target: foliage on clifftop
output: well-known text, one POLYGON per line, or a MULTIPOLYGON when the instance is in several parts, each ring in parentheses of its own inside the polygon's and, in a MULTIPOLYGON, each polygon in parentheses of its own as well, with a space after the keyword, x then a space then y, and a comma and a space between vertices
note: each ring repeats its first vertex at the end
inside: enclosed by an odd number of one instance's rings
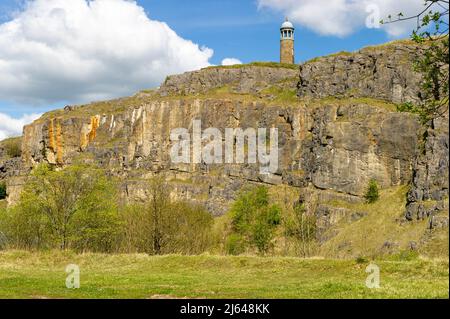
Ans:
POLYGON ((279 68, 283 68, 294 69, 295 70, 299 68, 299 64, 291 64, 272 62, 251 62, 253 63, 243 64, 239 64, 224 66, 211 66, 203 69, 216 69, 214 68, 221 69, 239 69, 249 67, 262 67, 279 68))
POLYGON ((416 43, 410 39, 399 39, 376 45, 370 45, 353 52, 346 51, 342 51, 334 53, 328 55, 315 57, 305 62, 306 63, 312 63, 320 60, 325 58, 332 57, 351 56, 358 52, 365 52, 377 50, 388 50, 388 51, 392 50, 396 47, 401 46, 417 46, 417 43, 416 43))
POLYGON ((19 157, 21 154, 21 149, 22 137, 13 137, 0 141, 0 149, 3 150, 3 154, 0 153, 0 158, 2 155, 10 158, 19 157))

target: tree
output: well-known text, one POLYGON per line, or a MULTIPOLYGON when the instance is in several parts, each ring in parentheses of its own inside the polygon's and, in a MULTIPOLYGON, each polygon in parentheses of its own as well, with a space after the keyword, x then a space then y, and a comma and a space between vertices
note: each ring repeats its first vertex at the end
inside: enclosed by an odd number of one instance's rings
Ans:
POLYGON ((170 195, 171 189, 166 180, 164 175, 159 175, 148 181, 147 188, 148 199, 143 204, 135 204, 125 209, 122 215, 124 223, 123 241, 124 249, 128 252, 145 252, 149 254, 166 254, 170 253, 193 254, 203 253, 209 246, 211 242, 211 230, 213 223, 213 216, 202 207, 185 202, 173 200, 170 195))
MULTIPOLYGON (((261 186, 242 192, 233 205, 230 212, 232 221, 232 232, 231 236, 233 242, 245 242, 247 245, 256 247, 259 253, 264 254, 268 252, 272 245, 272 239, 274 238, 276 226, 281 222, 280 210, 278 206, 269 204, 268 188, 261 186), (240 237, 236 236, 237 233, 240 237)), ((242 251, 242 249, 232 248, 236 251, 242 251)))
POLYGON ((292 214, 285 221, 285 235, 294 239, 298 244, 299 252, 300 256, 305 257, 311 256, 313 252, 313 245, 315 241, 316 237, 316 219, 313 213, 309 215, 303 203, 297 203, 294 207, 292 214))
POLYGON ((169 186, 165 181, 162 175, 154 178, 149 183, 149 200, 147 208, 151 224, 152 250, 154 254, 160 254, 162 247, 165 243, 165 236, 168 232, 165 228, 171 227, 169 220, 171 211, 170 202, 170 190, 169 186))
POLYGON ((425 49, 423 54, 414 62, 414 68, 423 75, 422 90, 421 98, 422 102, 420 105, 414 105, 410 103, 400 106, 399 111, 410 111, 419 115, 423 123, 429 125, 432 120, 443 115, 448 112, 449 96, 449 38, 448 34, 449 30, 448 26, 449 2, 445 0, 425 0, 424 9, 416 15, 406 17, 400 12, 394 21, 390 15, 387 21, 381 21, 381 23, 386 24, 415 19, 418 23, 411 36, 412 40, 420 44, 425 44, 425 49))
POLYGON ((378 184, 376 181, 377 180, 372 179, 369 183, 365 196, 367 203, 371 204, 375 202, 379 199, 379 195, 378 184))
POLYGON ((21 194, 19 202, 11 211, 8 224, 7 231, 17 244, 26 248, 58 247, 63 250, 70 248, 81 250, 110 251, 118 228, 117 199, 117 188, 115 183, 107 176, 103 170, 83 165, 74 165, 59 171, 54 170, 50 165, 42 164, 34 169, 21 194))

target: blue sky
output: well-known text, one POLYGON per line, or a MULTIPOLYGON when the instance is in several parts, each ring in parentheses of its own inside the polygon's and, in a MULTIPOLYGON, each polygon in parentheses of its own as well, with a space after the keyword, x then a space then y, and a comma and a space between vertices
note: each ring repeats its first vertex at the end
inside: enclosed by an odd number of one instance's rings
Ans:
MULTIPOLYGON (((6 66, 11 73, 12 83, 21 83, 18 79, 29 81, 19 88, 9 84, 8 71, 5 79, 0 79, 0 115, 3 114, 3 122, 9 117, 18 119, 26 114, 40 113, 66 105, 130 94, 141 89, 157 86, 167 74, 199 68, 211 64, 220 64, 224 58, 234 58, 246 63, 254 61, 279 61, 279 28, 286 15, 290 15, 296 27, 296 62, 303 62, 312 58, 340 51, 354 51, 365 46, 383 43, 399 37, 408 37, 404 29, 399 32, 388 32, 384 29, 366 28, 363 22, 368 13, 364 11, 364 7, 351 7, 353 2, 349 0, 340 1, 342 8, 327 8, 327 1, 299 0, 295 1, 281 0, 138 0, 136 5, 125 4, 125 9, 104 6, 101 10, 114 12, 114 25, 109 25, 111 19, 107 17, 97 23, 91 18, 90 22, 95 31, 78 29, 69 33, 80 37, 72 42, 89 38, 97 31, 111 36, 98 42, 98 48, 92 48, 93 41, 88 41, 86 50, 80 46, 58 51, 59 43, 66 36, 61 29, 61 19, 69 21, 85 18, 68 12, 73 9, 61 0, 37 0, 41 5, 25 9, 23 0, 0 0, 0 22, 3 26, 12 21, 21 27, 16 30, 27 30, 27 36, 18 31, 11 32, 0 29, 0 46, 2 33, 14 35, 3 39, 25 39, 23 48, 4 52, 0 49, 0 61, 11 59, 11 65, 6 66), (132 43, 117 35, 117 51, 121 52, 128 47, 132 47, 129 55, 112 55, 109 46, 115 39, 115 34, 111 29, 123 25, 129 34, 145 35, 132 43), (99 61, 104 65, 102 69, 91 69, 86 65, 97 57, 87 57, 82 52, 99 52, 99 61), (65 6, 65 16, 48 15, 50 2, 55 6, 65 6), (44 44, 55 52, 38 53, 34 63, 36 49, 34 45, 40 41, 48 41, 44 44), (133 15, 139 16, 139 8, 144 9, 149 20, 142 24, 133 24, 133 15), (305 12, 307 4, 322 2, 317 8, 324 11, 322 15, 314 17, 317 11, 305 12), (153 24, 154 20, 165 23, 178 37, 174 41, 164 40, 166 36, 172 40, 170 33, 159 24, 153 24), (169 49, 174 51, 176 56, 164 56, 161 49, 166 47, 166 42, 170 44, 169 49), (62 61, 60 66, 46 66, 50 59, 62 61), (142 51, 149 47, 147 62, 142 60, 142 51), (86 68, 85 79, 82 74, 70 79, 79 70, 86 68), (81 56, 71 61, 74 54, 62 56, 71 50, 81 56), (143 48, 138 48, 138 41, 147 42, 143 48), (128 17, 121 18, 122 11, 130 13, 128 17), (141 69, 131 70, 138 65, 143 65, 141 69), (127 72, 136 76, 128 79, 127 72), (187 44, 185 40, 193 41, 193 45, 187 44), (58 68, 62 70, 60 75, 56 75, 58 68), (148 82, 144 71, 148 69, 148 82), (42 29, 36 27, 43 21, 42 29), (43 20, 35 20, 42 14, 43 20), (73 72, 67 65, 73 65, 73 72), (203 47, 213 50, 214 54, 208 50, 203 47), (114 74, 119 75, 112 80, 114 74), (160 41, 154 44, 156 38, 160 41)), ((403 9, 399 6, 408 7, 406 0, 392 0, 392 8, 381 8, 382 13, 403 9)), ((73 3, 84 3, 84 0, 73 0, 73 3)), ((423 0, 407 0, 416 1, 416 8, 423 0)), ((3 126, 0 122, 0 139, 3 126)), ((9 47, 7 41, 2 47, 9 47)), ((121 3, 126 0, 114 0, 121 3)))
MULTIPOLYGON (((219 65, 222 59, 230 56, 235 57, 246 63, 254 61, 277 61, 279 57, 279 28, 285 17, 282 13, 276 12, 265 8, 258 10, 257 2, 253 0, 200 0, 190 1, 168 0, 161 1, 151 0, 137 1, 145 7, 151 18, 167 22, 181 36, 214 49, 215 53, 212 62, 219 65)), ((324 36, 297 25, 296 34, 296 60, 300 62, 319 56, 341 51, 353 51, 368 45, 382 43, 393 39, 380 29, 371 29, 363 28, 356 33, 343 38, 332 36, 324 36)))

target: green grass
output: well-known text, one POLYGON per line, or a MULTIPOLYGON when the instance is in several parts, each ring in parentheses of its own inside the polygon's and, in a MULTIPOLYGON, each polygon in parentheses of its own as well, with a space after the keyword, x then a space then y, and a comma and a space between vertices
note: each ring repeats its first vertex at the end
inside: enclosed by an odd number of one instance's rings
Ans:
POLYGON ((60 118, 64 119, 71 118, 78 118, 76 117, 85 118, 91 116, 101 115, 104 114, 108 115, 115 114, 119 114, 124 112, 130 108, 134 107, 138 107, 143 105, 153 99, 153 95, 146 96, 141 94, 138 94, 133 96, 121 98, 113 100, 93 102, 88 104, 75 107, 72 111, 66 111, 62 109, 51 111, 44 114, 38 121, 46 120, 50 118, 60 118))
POLYGON ((401 223, 405 212, 406 196, 409 186, 399 186, 380 191, 380 199, 372 204, 364 203, 354 204, 341 201, 333 201, 326 204, 335 207, 343 207, 355 212, 366 212, 366 216, 354 222, 344 220, 328 230, 330 234, 336 233, 336 235, 326 242, 321 248, 320 255, 330 257, 342 257, 347 258, 361 256, 378 256, 388 253, 383 247, 387 241, 397 244, 396 251, 407 251, 412 241, 420 243, 419 252, 424 255, 432 257, 436 256, 448 258, 449 253, 448 238, 448 229, 437 229, 430 232, 427 228, 428 220, 416 221, 401 223))
POLYGON ((239 69, 247 67, 253 67, 251 66, 262 67, 281 68, 285 68, 297 70, 299 69, 299 65, 297 64, 291 64, 272 62, 251 62, 253 63, 244 64, 240 64, 225 66, 213 66, 205 68, 206 69, 220 68, 221 69, 239 69))
POLYGON ((389 112, 397 112, 397 105, 393 103, 386 101, 372 98, 368 98, 362 97, 364 98, 348 97, 337 97, 331 96, 327 97, 318 99, 313 99, 307 104, 311 107, 321 107, 327 105, 335 105, 339 106, 352 105, 362 104, 367 105, 381 109, 383 109, 389 112))
POLYGON ((294 105, 298 103, 299 102, 299 98, 297 96, 297 90, 293 89, 288 89, 280 87, 274 86, 272 86, 266 89, 265 89, 260 93, 265 94, 273 95, 274 97, 272 103, 284 105, 294 105))
POLYGON ((183 297, 200 298, 448 298, 448 260, 427 260, 417 259, 401 261, 396 260, 374 261, 380 268, 381 289, 368 289, 365 285, 367 261, 363 263, 350 260, 332 260, 285 258, 241 257, 210 256, 206 255, 189 257, 174 255, 167 256, 125 255, 76 254, 57 252, 34 253, 18 251, 0 252, 0 298, 149 298, 156 297, 179 298, 183 297), (65 284, 65 268, 70 262, 79 265, 81 274, 80 289, 66 289, 65 284))
MULTIPOLYGON (((400 40, 395 40, 380 44, 365 47, 357 51, 371 51, 379 49, 390 50, 396 47, 394 46, 397 45, 418 45, 413 40, 409 39, 398 39, 400 40)), ((316 62, 322 59, 330 57, 349 56, 351 56, 357 53, 357 52, 340 51, 335 53, 324 56, 321 56, 315 57, 305 62, 306 63, 311 63, 316 62)))
MULTIPOLYGON (((375 45, 367 46, 361 49, 362 50, 368 50, 387 49, 393 48, 396 46, 394 45, 416 46, 419 44, 409 38, 405 38, 407 39, 400 39, 387 42, 375 45)), ((427 43, 426 42, 421 45, 427 45, 427 43)))

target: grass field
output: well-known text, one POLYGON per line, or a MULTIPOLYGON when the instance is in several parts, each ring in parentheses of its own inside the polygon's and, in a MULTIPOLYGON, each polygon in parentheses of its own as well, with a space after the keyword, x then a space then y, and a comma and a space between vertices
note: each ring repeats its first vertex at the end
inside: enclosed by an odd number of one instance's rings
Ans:
POLYGON ((190 257, 174 255, 168 256, 84 254, 53 252, 34 253, 18 251, 0 252, 0 298, 195 298, 448 298, 449 280, 448 260, 414 258, 410 260, 395 259, 374 261, 380 268, 381 287, 377 289, 370 289, 365 286, 367 274, 365 270, 369 261, 309 259, 264 257, 234 257, 205 255, 190 257), (66 289, 65 284, 66 275, 65 268, 70 263, 79 265, 80 273, 80 289, 66 289))

